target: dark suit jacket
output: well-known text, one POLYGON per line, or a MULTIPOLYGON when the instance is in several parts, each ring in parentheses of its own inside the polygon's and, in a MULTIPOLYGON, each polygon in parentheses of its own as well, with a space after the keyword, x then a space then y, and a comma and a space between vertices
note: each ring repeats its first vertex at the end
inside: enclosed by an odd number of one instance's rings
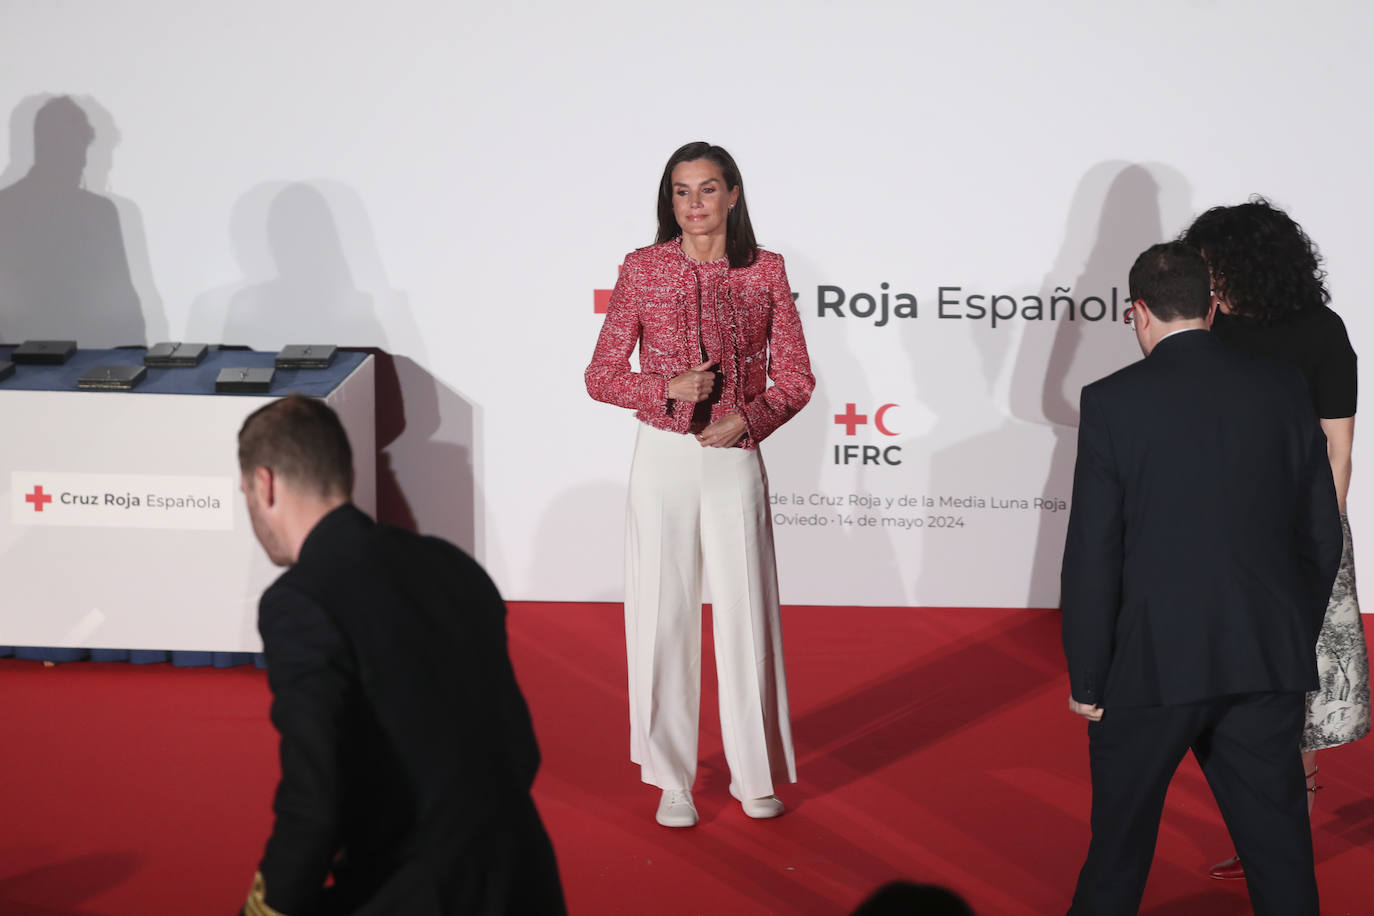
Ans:
MULTIPOLYGON (((297 561, 262 595, 259 620, 273 699, 271 717, 281 736, 281 778, 274 804, 275 824, 261 864, 268 905, 291 916, 322 912, 385 912, 464 913, 477 890, 458 886, 467 878, 490 881, 494 867, 487 859, 521 847, 520 831, 544 833, 527 795, 540 761, 531 722, 507 655, 504 603, 479 564, 447 542, 379 525, 347 504, 326 515, 306 538, 297 561), (325 895, 321 891, 331 871, 335 886, 325 895)), ((538 882, 551 876, 525 873, 521 878, 538 882)))
POLYGON ((1325 440, 1299 373, 1234 352, 1200 329, 1161 340, 1149 357, 1083 388, 1073 497, 1061 577, 1063 640, 1074 699, 1107 707, 1177 704, 1241 693, 1316 689, 1315 644, 1340 559, 1342 536, 1325 440))

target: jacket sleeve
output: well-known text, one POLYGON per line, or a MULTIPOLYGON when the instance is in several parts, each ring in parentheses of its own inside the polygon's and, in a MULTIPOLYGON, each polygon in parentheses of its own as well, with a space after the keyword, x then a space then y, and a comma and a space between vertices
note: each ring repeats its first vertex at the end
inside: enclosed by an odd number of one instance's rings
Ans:
POLYGON ((346 713, 356 678, 351 654, 343 634, 320 606, 289 586, 277 585, 265 592, 260 604, 259 626, 267 660, 268 681, 273 695, 271 718, 280 735, 281 778, 274 801, 274 824, 260 867, 270 908, 288 914, 314 912, 340 842, 343 791, 342 756, 346 713))
POLYGON ((755 443, 760 442, 791 418, 808 403, 815 386, 802 326, 782 259, 779 255, 777 271, 770 284, 771 312, 768 346, 769 352, 768 373, 774 384, 741 408, 749 434, 755 443))
POLYGON ((1325 437, 1319 424, 1310 417, 1310 411, 1303 410, 1302 414, 1310 427, 1305 437, 1309 443, 1305 464, 1303 485, 1300 489, 1296 531, 1297 551, 1309 598, 1311 633, 1314 646, 1320 630, 1340 564, 1343 547, 1343 534, 1325 437))
POLYGON ((1124 543, 1123 491, 1113 459, 1109 428, 1092 386, 1083 388, 1071 507, 1061 573, 1062 636, 1072 697, 1082 703, 1101 704, 1114 649, 1114 632, 1120 608, 1124 543))
POLYGON ((669 402, 667 395, 668 379, 652 374, 632 371, 629 358, 641 338, 642 328, 639 296, 640 272, 633 263, 633 258, 627 258, 611 295, 605 320, 598 339, 592 360, 585 372, 585 382, 588 393, 595 400, 627 408, 667 413, 669 402))

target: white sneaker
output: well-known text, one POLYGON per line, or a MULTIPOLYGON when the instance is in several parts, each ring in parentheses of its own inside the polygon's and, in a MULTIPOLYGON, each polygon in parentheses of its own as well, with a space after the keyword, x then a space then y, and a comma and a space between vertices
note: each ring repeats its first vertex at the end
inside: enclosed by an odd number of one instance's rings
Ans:
POLYGON ((655 817, 658 824, 667 827, 692 827, 698 823, 698 815, 693 803, 690 790, 663 790, 655 817))
POLYGON ((742 798, 735 784, 731 783, 729 787, 730 794, 739 801, 745 814, 752 818, 763 819, 777 817, 784 813, 783 803, 774 795, 749 799, 742 798))

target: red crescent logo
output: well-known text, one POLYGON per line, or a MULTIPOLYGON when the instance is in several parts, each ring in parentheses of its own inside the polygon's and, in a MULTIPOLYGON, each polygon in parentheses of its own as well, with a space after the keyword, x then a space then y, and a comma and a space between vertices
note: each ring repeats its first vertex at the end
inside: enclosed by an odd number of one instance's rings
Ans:
POLYGON ((889 403, 883 405, 875 412, 873 422, 878 431, 887 436, 898 436, 898 432, 887 429, 883 420, 884 414, 891 408, 898 406, 896 403, 889 403))

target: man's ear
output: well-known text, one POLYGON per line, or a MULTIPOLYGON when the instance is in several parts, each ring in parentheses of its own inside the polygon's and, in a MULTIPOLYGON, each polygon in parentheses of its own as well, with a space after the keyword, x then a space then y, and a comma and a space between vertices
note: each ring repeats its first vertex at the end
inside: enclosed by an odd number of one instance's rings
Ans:
POLYGON ((1133 303, 1134 310, 1132 314, 1133 322, 1142 330, 1147 329, 1153 318, 1143 298, 1137 298, 1133 303))
POLYGON ((1218 309, 1218 299, 1213 294, 1210 304, 1206 320, 1206 326, 1210 329, 1214 321, 1215 315, 1218 309))
POLYGON ((270 468, 263 466, 258 466, 253 473, 255 485, 259 498, 265 507, 272 507, 277 502, 277 495, 275 491, 275 476, 270 468))

